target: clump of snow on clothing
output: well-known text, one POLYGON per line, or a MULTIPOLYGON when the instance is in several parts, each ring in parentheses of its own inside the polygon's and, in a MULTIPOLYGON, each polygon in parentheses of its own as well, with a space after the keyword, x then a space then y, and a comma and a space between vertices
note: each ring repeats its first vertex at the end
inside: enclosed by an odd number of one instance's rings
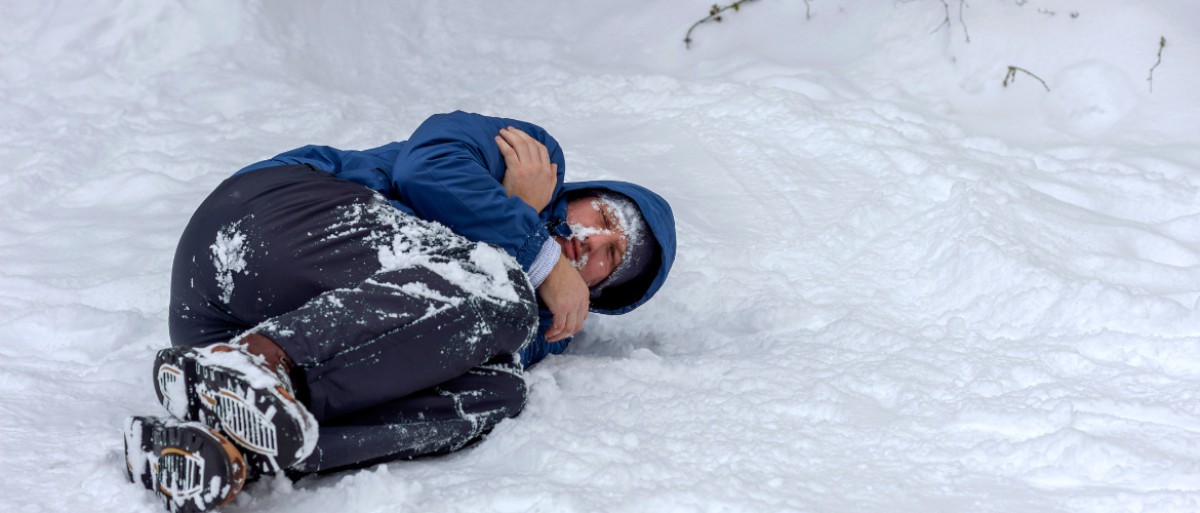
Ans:
POLYGON ((520 300, 508 271, 517 268, 515 259, 498 249, 484 244, 474 244, 475 248, 471 250, 470 261, 473 265, 467 268, 460 260, 443 260, 425 256, 411 244, 397 237, 391 246, 380 246, 379 251, 381 270, 397 270, 417 266, 426 267, 465 291, 471 296, 494 301, 515 302, 520 300))
POLYGON ((342 207, 342 216, 348 220, 362 216, 371 216, 392 229, 376 231, 365 238, 377 245, 380 271, 398 270, 418 266, 428 268, 474 297, 495 302, 518 302, 517 287, 510 276, 519 272, 521 268, 514 258, 503 251, 490 245, 469 241, 439 223, 417 219, 396 210, 381 196, 376 195, 371 202, 342 207), (463 251, 469 251, 465 260, 460 256, 463 251))
POLYGON ((238 228, 240 221, 225 226, 218 232, 216 240, 210 247, 212 255, 212 261, 216 270, 216 278, 221 289, 221 299, 226 303, 230 303, 234 289, 234 273, 246 273, 247 265, 246 257, 248 252, 246 236, 238 228))

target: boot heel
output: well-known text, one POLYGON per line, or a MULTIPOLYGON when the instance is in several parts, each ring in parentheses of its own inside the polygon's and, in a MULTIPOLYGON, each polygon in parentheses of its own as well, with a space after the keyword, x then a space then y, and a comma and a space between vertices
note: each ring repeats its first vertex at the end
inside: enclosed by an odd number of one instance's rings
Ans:
POLYGON ((214 429, 196 422, 178 423, 171 419, 151 417, 132 417, 126 422, 125 443, 127 477, 155 493, 169 511, 185 513, 200 513, 218 508, 230 502, 243 487, 247 476, 247 466, 242 455, 231 442, 214 429))

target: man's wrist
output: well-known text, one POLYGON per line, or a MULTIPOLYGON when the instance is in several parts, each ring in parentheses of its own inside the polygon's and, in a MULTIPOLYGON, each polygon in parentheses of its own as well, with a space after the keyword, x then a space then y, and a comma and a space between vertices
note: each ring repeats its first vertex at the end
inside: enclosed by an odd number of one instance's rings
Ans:
POLYGON ((561 257, 561 248, 554 238, 551 237, 546 239, 542 247, 534 261, 529 268, 528 274, 530 281, 534 288, 538 287, 542 284, 558 262, 561 257))

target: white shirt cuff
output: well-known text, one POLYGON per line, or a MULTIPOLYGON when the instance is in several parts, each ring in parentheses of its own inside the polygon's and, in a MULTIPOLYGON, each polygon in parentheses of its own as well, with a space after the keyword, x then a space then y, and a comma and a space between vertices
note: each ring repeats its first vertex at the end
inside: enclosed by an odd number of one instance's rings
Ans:
POLYGON ((561 247, 552 236, 551 237, 546 240, 533 263, 531 264, 528 274, 530 281, 535 288, 539 287, 556 264, 561 256, 561 247))

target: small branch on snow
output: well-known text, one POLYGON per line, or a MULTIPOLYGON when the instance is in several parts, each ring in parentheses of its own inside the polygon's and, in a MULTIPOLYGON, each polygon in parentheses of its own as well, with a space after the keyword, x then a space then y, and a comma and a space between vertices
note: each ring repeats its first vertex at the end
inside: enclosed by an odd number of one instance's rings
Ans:
POLYGON ((965 0, 960 0, 959 13, 959 20, 964 32, 965 40, 966 43, 970 43, 969 31, 963 19, 963 9, 968 6, 965 0))
POLYGON ((1044 80, 1031 72, 1022 68, 1010 65, 1009 65, 1002 86, 1007 87, 1011 81, 1015 83, 1016 72, 1019 71, 1024 73, 1038 80, 1049 93, 1050 89, 1044 80))
MULTIPOLYGON (((693 24, 686 33, 684 41, 686 48, 690 49, 690 45, 692 41, 691 34, 694 29, 701 24, 712 21, 718 22, 722 21, 721 13, 732 8, 735 12, 740 11, 741 4, 756 1, 758 0, 739 0, 729 5, 721 6, 717 4, 713 4, 709 11, 709 15, 693 24)), ((806 7, 808 3, 806 0, 806 7)))
POLYGON ((950 26, 950 18, 949 5, 947 0, 940 0, 944 7, 945 13, 944 18, 940 24, 930 31, 930 35, 936 32, 943 26, 950 26))
POLYGON ((1165 46, 1165 36, 1160 36, 1160 43, 1157 56, 1157 60, 1155 64, 1150 68, 1149 73, 1148 79, 1150 91, 1152 94, 1153 90, 1153 71, 1161 64, 1161 60, 1162 52, 1165 46))
POLYGON ((811 20, 812 17, 811 12, 811 7, 810 0, 804 0, 804 2, 806 9, 806 21, 811 20))
MULTIPOLYGON (((945 16, 942 22, 931 31, 930 34, 937 32, 942 26, 951 27, 950 10, 950 6, 947 0, 939 0, 943 4, 945 16)), ((969 30, 963 18, 963 11, 964 7, 969 7, 965 0, 959 0, 959 15, 958 17, 963 30, 966 43, 970 43, 969 30)))

